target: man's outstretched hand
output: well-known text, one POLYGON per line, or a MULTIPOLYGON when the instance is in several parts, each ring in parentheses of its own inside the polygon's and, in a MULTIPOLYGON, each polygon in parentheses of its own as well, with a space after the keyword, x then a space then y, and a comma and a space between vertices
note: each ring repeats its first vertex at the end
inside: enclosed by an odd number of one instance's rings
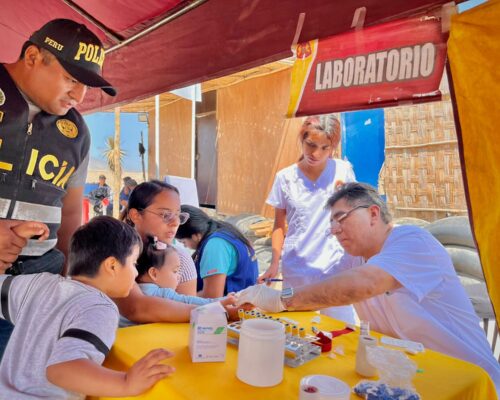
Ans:
POLYGON ((273 289, 264 284, 261 284, 248 287, 237 294, 238 299, 236 305, 239 306, 243 304, 249 303, 267 312, 277 313, 285 310, 285 308, 281 301, 281 291, 273 289))

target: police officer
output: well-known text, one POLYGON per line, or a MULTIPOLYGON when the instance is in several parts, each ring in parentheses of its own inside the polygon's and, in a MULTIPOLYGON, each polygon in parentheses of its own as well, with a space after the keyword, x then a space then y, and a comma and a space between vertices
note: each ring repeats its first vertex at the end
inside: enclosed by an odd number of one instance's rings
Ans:
POLYGON ((103 215, 103 201, 106 199, 111 199, 111 188, 106 183, 106 175, 99 175, 99 183, 98 187, 90 192, 88 196, 94 206, 94 213, 96 216, 103 215))
MULTIPOLYGON (((47 23, 32 35, 22 48, 19 60, 11 64, 0 64, 0 273, 9 267, 8 272, 14 274, 46 271, 63 272, 64 258, 67 252, 70 237, 81 223, 83 190, 87 171, 90 140, 88 129, 82 117, 74 108, 83 101, 88 86, 100 88, 113 97, 117 92, 101 75, 104 58, 104 49, 99 39, 83 25, 67 19, 57 19, 47 23), (33 239, 25 240, 16 235, 11 228, 20 220, 30 220, 44 222, 50 229, 49 239, 42 241, 33 239)), ((0 321, 0 353, 3 352, 2 330, 4 321, 0 321)))

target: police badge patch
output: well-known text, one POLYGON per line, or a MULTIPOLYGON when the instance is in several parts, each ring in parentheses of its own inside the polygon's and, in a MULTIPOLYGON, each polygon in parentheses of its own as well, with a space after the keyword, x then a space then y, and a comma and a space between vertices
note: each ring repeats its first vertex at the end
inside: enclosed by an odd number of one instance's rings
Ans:
POLYGON ((0 89, 0 106, 4 105, 6 99, 5 94, 1 88, 0 89))
POLYGON ((67 119, 61 119, 56 122, 56 125, 60 132, 65 136, 69 138, 73 138, 77 137, 78 133, 78 129, 76 125, 71 121, 67 119))

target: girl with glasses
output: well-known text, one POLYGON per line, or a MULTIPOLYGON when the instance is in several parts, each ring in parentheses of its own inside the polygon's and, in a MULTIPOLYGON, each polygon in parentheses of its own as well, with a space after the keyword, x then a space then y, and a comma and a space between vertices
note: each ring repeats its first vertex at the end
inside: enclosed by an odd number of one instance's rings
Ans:
MULTIPOLYGON (((266 272, 259 277, 259 283, 263 283, 267 279, 275 278, 279 274, 280 259, 283 278, 283 287, 296 287, 320 281, 340 270, 344 263, 350 263, 351 257, 346 255, 335 237, 329 234, 329 210, 325 209, 326 202, 338 185, 356 180, 350 163, 339 159, 331 158, 340 141, 341 133, 339 120, 331 115, 307 117, 299 133, 299 138, 302 154, 297 162, 277 173, 267 203, 275 208, 275 218, 272 236, 272 261, 266 272)), ((352 306, 328 308, 322 312, 333 317, 354 324, 354 312, 352 306)))
POLYGON ((199 208, 187 205, 182 205, 181 210, 189 215, 187 222, 179 227, 176 236, 185 246, 196 250, 193 256, 198 274, 198 283, 197 288, 199 296, 207 298, 220 297, 230 292, 237 292, 256 283, 258 272, 258 266, 254 250, 248 240, 238 229, 228 223, 211 218, 199 208))
MULTIPOLYGON (((122 219, 130 225, 134 227, 144 241, 147 242, 147 236, 156 236, 159 241, 169 245, 173 244, 176 232, 182 222, 186 221, 186 216, 181 213, 179 192, 175 186, 156 180, 138 184, 131 192, 127 206, 122 214, 122 219)), ((190 311, 194 306, 178 302, 145 296, 136 284, 126 299, 116 300, 121 314, 131 321, 139 323, 156 322, 182 322, 189 321, 190 311)), ((179 276, 179 283, 176 288, 177 293, 192 296, 196 295, 196 270, 189 254, 185 250, 177 249, 180 261, 179 276)))

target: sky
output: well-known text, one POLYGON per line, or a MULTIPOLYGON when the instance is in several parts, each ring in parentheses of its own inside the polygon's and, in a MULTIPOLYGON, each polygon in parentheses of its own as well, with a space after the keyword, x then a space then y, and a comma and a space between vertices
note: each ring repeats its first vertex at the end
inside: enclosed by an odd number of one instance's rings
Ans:
POLYGON ((459 12, 463 12, 469 9, 481 4, 485 2, 487 0, 471 0, 463 3, 460 3, 458 6, 459 12))
MULTIPOLYGON (((122 166, 125 171, 132 172, 137 172, 141 171, 141 159, 139 155, 138 148, 142 130, 144 139, 144 145, 146 149, 145 163, 147 169, 148 127, 148 123, 138 121, 138 113, 121 113, 120 119, 121 131, 121 148, 126 152, 122 166)), ((114 112, 100 112, 83 116, 89 128, 91 136, 90 160, 89 165, 89 170, 98 170, 107 169, 107 165, 103 153, 106 149, 106 138, 110 136, 114 136, 114 112)))

